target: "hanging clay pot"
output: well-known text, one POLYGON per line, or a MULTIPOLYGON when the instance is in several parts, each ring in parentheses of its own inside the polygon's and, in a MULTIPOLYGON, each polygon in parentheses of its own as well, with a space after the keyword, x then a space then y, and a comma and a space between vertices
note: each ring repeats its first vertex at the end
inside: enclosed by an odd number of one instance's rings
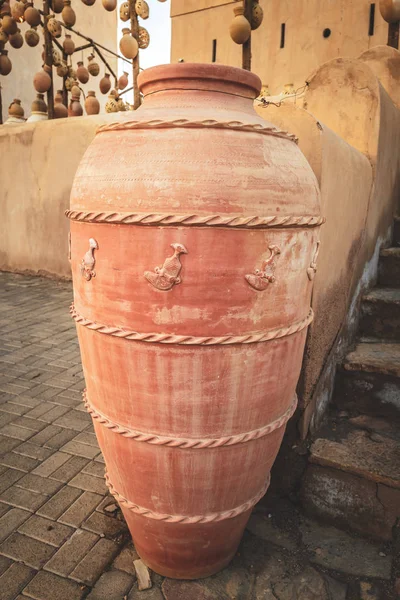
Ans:
POLYGON ((115 94, 115 92, 109 94, 108 99, 105 105, 105 109, 106 113, 109 113, 118 112, 118 106, 115 94))
POLYGON ((72 87, 76 85, 77 83, 76 79, 73 77, 67 77, 67 79, 65 81, 65 88, 69 91, 71 91, 72 87))
POLYGON ((19 28, 18 28, 16 33, 9 36, 9 42, 12 47, 16 49, 18 49, 22 47, 24 42, 24 40, 19 28))
POLYGON ((90 6, 94 5, 94 4, 96 0, 82 0, 83 4, 88 5, 86 6, 90 6))
POLYGON ((147 0, 136 0, 135 5, 135 10, 139 17, 143 19, 144 20, 148 18, 149 16, 149 7, 146 1, 147 0))
POLYGON ((11 6, 11 15, 13 19, 19 22, 23 22, 24 20, 24 14, 26 7, 26 3, 19 0, 16 0, 11 6))
POLYGON ((77 82, 74 82, 74 84, 71 88, 71 95, 75 96, 76 98, 80 98, 81 94, 81 90, 78 85, 77 82))
POLYGON ((145 49, 149 46, 150 40, 150 35, 146 28, 139 26, 138 40, 139 38, 138 44, 140 49, 145 49))
POLYGON ((251 34, 251 27, 249 21, 245 18, 244 13, 244 8, 241 6, 233 8, 235 16, 230 25, 229 30, 230 35, 233 41, 238 44, 244 44, 249 38, 251 34))
POLYGON ((64 4, 64 6, 61 15, 64 22, 67 27, 72 27, 75 25, 76 19, 76 15, 74 11, 71 6, 71 0, 63 0, 64 4))
POLYGON ((75 48, 75 44, 73 40, 72 39, 71 35, 66 33, 65 38, 63 42, 63 47, 65 54, 70 55, 74 54, 75 48))
POLYGON ((0 74, 4 76, 8 75, 11 72, 12 68, 12 64, 9 58, 8 57, 8 51, 6 50, 1 50, 0 53, 0 74))
POLYGON ((251 21, 251 28, 252 30, 256 30, 261 24, 262 23, 264 14, 263 15, 263 10, 259 3, 259 0, 253 0, 252 16, 251 21))
POLYGON ((0 25, 0 44, 4 44, 3 45, 7 43, 9 39, 9 35, 5 32, 4 31, 0 25))
POLYGON ((61 65, 58 66, 56 70, 58 76, 61 77, 65 77, 68 73, 68 67, 65 61, 62 61, 61 65))
POLYGON ((51 76, 50 78, 51 69, 48 65, 44 65, 42 70, 36 73, 33 80, 33 84, 37 92, 42 93, 46 92, 50 89, 51 83, 51 76))
POLYGON ((61 53, 55 48, 53 46, 52 50, 52 54, 53 60, 52 62, 55 67, 57 67, 61 65, 62 63, 61 53))
POLYGON ((68 117, 68 111, 67 107, 63 104, 63 94, 62 90, 58 90, 55 96, 54 101, 54 116, 56 119, 59 118, 64 118, 68 117))
POLYGON ((39 11, 34 7, 32 3, 28 3, 26 8, 24 12, 24 17, 26 22, 33 27, 39 26, 41 21, 41 17, 39 11))
POLYGON ((133 59, 137 56, 138 52, 138 44, 135 38, 131 34, 130 29, 124 28, 122 31, 123 35, 119 43, 119 47, 121 52, 125 58, 129 59, 133 59))
POLYGON ((87 69, 90 75, 93 76, 97 77, 100 71, 100 67, 98 63, 97 63, 93 54, 92 54, 88 56, 88 64, 87 69))
POLYGON ((126 106, 124 101, 122 97, 118 97, 117 100, 118 111, 126 111, 126 106))
POLYGON ((55 38, 60 38, 62 34, 62 27, 60 23, 55 17, 54 14, 47 22, 47 28, 51 35, 55 38))
POLYGON ((47 106, 44 100, 44 94, 42 93, 38 93, 35 100, 32 103, 31 108, 32 112, 42 113, 46 113, 47 115, 47 106))
POLYGON ((59 14, 62 12, 64 4, 63 5, 63 0, 52 0, 51 4, 53 12, 59 14))
POLYGON ((69 107, 68 108, 68 116, 71 117, 78 117, 83 115, 83 109, 80 103, 79 96, 72 95, 72 96, 69 107))
POLYGON ((108 11, 110 12, 115 10, 117 5, 117 0, 102 0, 103 7, 108 11))
POLYGON ((99 87, 101 93, 104 94, 108 93, 111 88, 111 84, 110 75, 111 74, 105 73, 104 77, 100 80, 99 87))
POLYGON ((95 95, 95 91, 88 91, 87 96, 85 100, 85 108, 87 115, 90 115, 99 114, 100 110, 100 104, 98 100, 95 95))
POLYGON ((128 74, 127 72, 123 72, 123 74, 118 80, 118 89, 121 90, 125 89, 127 87, 128 83, 128 74))
MULTIPOLYGON (((76 173, 71 193, 71 266, 74 290, 73 316, 76 320, 86 386, 85 399, 105 461, 107 485, 120 505, 142 561, 158 574, 177 579, 205 578, 224 568, 235 555, 252 509, 268 488, 270 475, 288 420, 296 408, 296 390, 309 323, 313 317, 310 308, 313 284, 307 275, 321 232, 320 198, 316 177, 293 137, 282 133, 255 113, 253 106, 262 84, 254 73, 224 65, 180 63, 148 68, 138 76, 138 86, 145 99, 131 121, 104 124, 89 146, 76 173), (127 176, 127 159, 134 163, 134 177, 127 176), (241 164, 232 176, 232 157, 241 164), (159 127, 148 126, 157 117, 159 127)), ((195 598, 189 593, 180 595, 187 600, 195 598)))
POLYGON ((25 40, 28 46, 33 47, 37 46, 40 40, 39 34, 37 33, 36 28, 29 28, 25 33, 25 40))
POLYGON ((87 69, 82 61, 79 61, 77 64, 76 75, 79 81, 83 84, 87 83, 89 79, 89 73, 87 69))
POLYGON ((130 17, 130 13, 129 2, 123 2, 120 6, 120 19, 124 22, 128 21, 130 17))
POLYGON ((16 33, 18 28, 17 26, 17 22, 9 15, 4 15, 1 22, 2 29, 6 34, 11 35, 15 34, 16 33))
POLYGON ((380 0, 379 6, 381 14, 384 20, 389 23, 395 23, 400 21, 400 0, 380 0))
POLYGON ((22 106, 21 105, 21 100, 19 99, 14 99, 12 103, 10 105, 8 111, 9 116, 19 118, 24 118, 24 110, 22 106))

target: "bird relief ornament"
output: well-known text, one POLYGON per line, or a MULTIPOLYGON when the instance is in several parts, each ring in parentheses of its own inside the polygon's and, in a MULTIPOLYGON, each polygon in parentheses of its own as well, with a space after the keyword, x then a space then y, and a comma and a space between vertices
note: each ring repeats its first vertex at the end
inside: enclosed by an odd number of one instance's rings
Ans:
POLYGON ((94 269, 95 264, 95 260, 94 251, 98 249, 98 242, 93 238, 89 238, 89 250, 85 254, 81 262, 80 269, 82 275, 86 281, 90 281, 94 277, 97 275, 94 269))
POLYGON ((245 275, 245 278, 250 286, 257 291, 264 291, 269 285, 275 281, 275 274, 276 264, 281 251, 279 247, 275 245, 269 246, 270 255, 262 264, 261 270, 256 268, 253 273, 245 275))
POLYGON ((188 252, 184 245, 179 243, 170 244, 174 251, 173 255, 165 259, 164 263, 161 267, 157 267, 152 271, 145 271, 144 276, 151 285, 157 289, 163 291, 171 290, 177 284, 181 283, 180 273, 182 268, 180 257, 181 254, 187 254, 188 252))

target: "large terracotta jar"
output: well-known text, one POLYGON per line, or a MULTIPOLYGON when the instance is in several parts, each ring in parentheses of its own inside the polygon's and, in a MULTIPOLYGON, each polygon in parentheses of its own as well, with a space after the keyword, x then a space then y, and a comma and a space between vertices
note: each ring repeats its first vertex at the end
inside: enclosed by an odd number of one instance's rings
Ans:
POLYGON ((72 315, 76 321, 87 388, 85 398, 106 463, 106 482, 121 506, 139 554, 148 567, 165 576, 190 579, 207 576, 226 566, 236 551, 253 506, 267 491, 270 470, 278 451, 287 422, 296 407, 295 387, 299 376, 307 328, 311 320, 310 301, 321 219, 317 182, 294 138, 261 119, 252 108, 262 84, 255 74, 222 65, 182 64, 155 67, 142 73, 138 81, 145 103, 135 114, 116 115, 116 123, 103 126, 87 150, 77 172, 71 196, 71 259, 74 287, 72 315))

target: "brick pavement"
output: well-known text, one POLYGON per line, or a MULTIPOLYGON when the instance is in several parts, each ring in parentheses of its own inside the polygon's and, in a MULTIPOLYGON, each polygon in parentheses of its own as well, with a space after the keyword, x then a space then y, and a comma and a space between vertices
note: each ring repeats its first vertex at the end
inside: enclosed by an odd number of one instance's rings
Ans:
MULTIPOLYGON (((114 516, 103 512, 103 508, 115 501, 108 495, 104 480, 104 464, 89 415, 85 411, 81 398, 84 382, 74 324, 69 315, 68 308, 72 298, 71 284, 0 272, 0 600, 31 598, 38 600, 77 600, 87 596, 95 598, 96 593, 90 590, 104 572, 107 584, 128 593, 135 581, 134 570, 127 573, 121 558, 119 567, 105 573, 128 540, 127 530, 119 512, 114 516)), ((96 589, 105 586, 104 579, 96 589)), ((138 556, 131 550, 134 560, 138 556)))

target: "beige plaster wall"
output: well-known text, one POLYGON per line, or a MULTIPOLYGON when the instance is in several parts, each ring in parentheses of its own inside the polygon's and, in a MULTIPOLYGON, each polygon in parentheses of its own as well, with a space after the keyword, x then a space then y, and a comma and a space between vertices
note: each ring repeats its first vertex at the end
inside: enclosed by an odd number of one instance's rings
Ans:
POLYGON ((42 273, 59 277, 70 277, 70 270, 68 258, 68 239, 69 223, 63 212, 69 207, 69 198, 73 179, 78 165, 98 126, 103 123, 115 119, 115 115, 98 116, 64 119, 13 126, 0 126, 0 157, 7 157, 7 169, 2 159, 1 179, 0 208, 2 216, 0 223, 0 270, 42 273))
MULTIPOLYGON (((260 76, 264 85, 268 85, 271 95, 280 93, 286 84, 293 84, 296 89, 303 85, 310 73, 322 63, 336 57, 343 56, 354 57, 378 44, 387 44, 388 25, 381 17, 377 2, 375 2, 375 27, 373 36, 368 36, 370 0, 280 0, 259 0, 264 12, 264 20, 261 26, 252 33, 252 70, 260 76), (280 49, 281 23, 286 25, 285 47, 280 49), (325 28, 331 29, 330 38, 324 38, 322 34, 325 28)), ((172 32, 171 61, 175 62, 182 57, 187 62, 212 62, 212 40, 217 39, 217 62, 237 66, 241 66, 241 47, 233 43, 229 35, 229 24, 233 17, 233 7, 235 3, 222 0, 171 0, 172 32)))
MULTIPOLYGON (((6 48, 9 52, 9 57, 12 63, 12 72, 7 76, 0 76, 0 84, 2 88, 2 98, 3 120, 7 118, 8 108, 13 98, 20 98, 25 111, 25 118, 31 114, 31 104, 36 95, 33 85, 34 74, 41 69, 42 63, 41 55, 44 42, 40 26, 38 32, 42 39, 35 48, 28 47, 26 43, 19 49, 14 49, 7 43, 6 48)), ((87 6, 80 0, 72 0, 72 5, 77 17, 75 28, 79 31, 117 53, 117 11, 108 12, 104 9, 100 0, 92 6, 87 6)), ((101 104, 101 109, 104 113, 104 107, 108 95, 103 96, 99 89, 99 82, 105 71, 103 64, 99 59, 100 73, 97 77, 90 77, 89 82, 81 87, 86 92, 93 89, 101 104)), ((82 60, 87 67, 87 57, 91 52, 90 48, 73 55, 72 63, 75 67, 77 62, 82 60)), ((54 67, 53 72, 55 90, 62 88, 62 79, 58 77, 54 67)), ((105 53, 105 57, 115 72, 117 68, 117 59, 105 53)), ((72 34, 76 47, 84 45, 87 41, 72 34)), ((30 26, 23 22, 19 27, 23 35, 30 26)), ((63 27, 63 35, 57 40, 62 44, 65 30, 63 27)), ((60 14, 56 17, 62 22, 60 14)))

